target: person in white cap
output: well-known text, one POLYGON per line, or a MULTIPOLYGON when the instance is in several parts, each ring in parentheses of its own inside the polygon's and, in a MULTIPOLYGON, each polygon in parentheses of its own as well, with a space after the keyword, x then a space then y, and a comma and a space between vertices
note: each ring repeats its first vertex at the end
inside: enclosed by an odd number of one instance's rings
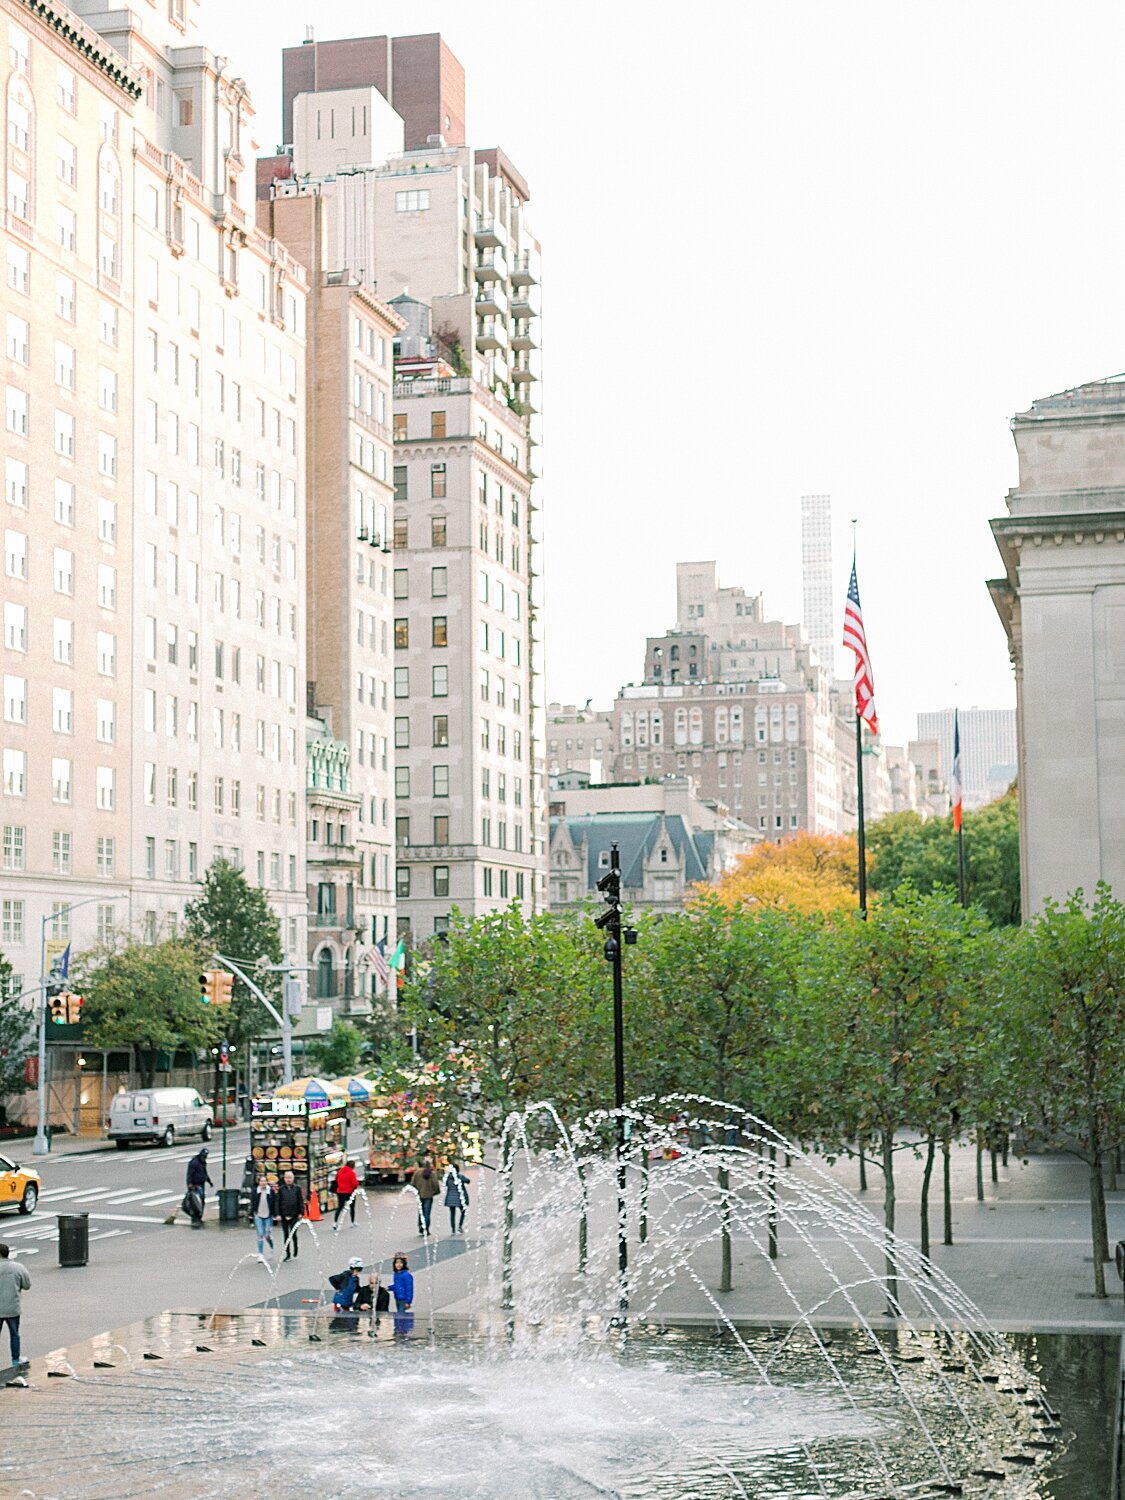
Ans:
POLYGON ((329 1277, 331 1285, 335 1288, 333 1307, 338 1312, 351 1310, 361 1287, 359 1273, 363 1268, 363 1260, 359 1257, 352 1257, 349 1261, 346 1270, 329 1277))

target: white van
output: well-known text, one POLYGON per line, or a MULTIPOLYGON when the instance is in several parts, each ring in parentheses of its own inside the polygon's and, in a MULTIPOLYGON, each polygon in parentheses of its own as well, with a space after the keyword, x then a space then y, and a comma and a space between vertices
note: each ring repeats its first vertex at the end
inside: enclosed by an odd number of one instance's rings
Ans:
POLYGON ((194 1088, 166 1087, 119 1093, 112 1099, 108 1124, 108 1135, 122 1151, 133 1141, 161 1142, 170 1148, 179 1137, 198 1136, 203 1142, 211 1138, 214 1112, 194 1088))

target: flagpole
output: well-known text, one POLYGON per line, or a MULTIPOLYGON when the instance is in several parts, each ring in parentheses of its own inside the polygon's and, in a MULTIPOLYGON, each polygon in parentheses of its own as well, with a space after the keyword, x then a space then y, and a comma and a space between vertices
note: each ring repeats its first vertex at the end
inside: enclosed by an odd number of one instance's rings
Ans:
POLYGON ((858 817, 858 877, 859 913, 862 919, 867 919, 866 865, 863 769, 862 719, 858 707, 855 714, 856 734, 857 805, 858 817))
POLYGON ((958 844, 959 876, 959 889, 960 903, 963 908, 967 907, 966 867, 964 843, 964 831, 962 826, 957 830, 958 844))
POLYGON ((954 744, 952 781, 953 805, 952 812, 954 825, 957 835, 958 853, 959 899, 963 908, 967 907, 967 888, 963 822, 963 800, 959 727, 959 708, 955 706, 954 715, 954 744))

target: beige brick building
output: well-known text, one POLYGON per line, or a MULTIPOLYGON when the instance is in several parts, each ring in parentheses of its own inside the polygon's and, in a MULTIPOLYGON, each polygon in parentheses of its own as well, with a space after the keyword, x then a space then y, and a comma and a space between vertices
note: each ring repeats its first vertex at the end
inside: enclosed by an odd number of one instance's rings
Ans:
POLYGON ((133 600, 132 446, 133 236, 132 115, 143 89, 139 71, 63 9, 0 0, 0 55, 5 61, 5 204, 0 229, 4 267, 4 554, 0 664, 3 682, 0 891, 0 949, 13 966, 17 993, 40 983, 40 942, 86 946, 129 915, 132 840, 133 600), (51 916, 84 902, 72 915, 51 916))
POLYGON ((310 374, 306 398, 308 526, 306 542, 308 707, 312 716, 306 817, 308 846, 309 960, 313 966, 315 998, 352 1012, 370 1007, 373 969, 363 961, 368 947, 393 933, 395 905, 393 818, 392 589, 392 517, 394 501, 391 411, 394 341, 403 321, 350 273, 334 268, 326 258, 327 205, 321 194, 311 193, 277 199, 266 207, 270 229, 309 270, 307 349, 310 374))

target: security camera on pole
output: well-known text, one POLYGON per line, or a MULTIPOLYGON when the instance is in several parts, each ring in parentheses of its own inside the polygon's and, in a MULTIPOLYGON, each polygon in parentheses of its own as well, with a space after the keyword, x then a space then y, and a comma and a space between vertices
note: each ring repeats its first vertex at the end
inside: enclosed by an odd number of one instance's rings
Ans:
POLYGON ((608 908, 595 919, 595 925, 605 932, 604 957, 612 966, 613 987, 615 1108, 617 1127, 617 1209, 619 1276, 620 1282, 619 1303, 622 1314, 628 1309, 626 1209, 625 1199, 626 1173, 625 1153, 626 1141, 623 1011, 622 943, 635 944, 638 934, 630 927, 621 927, 621 878, 618 844, 611 845, 609 870, 596 884, 608 908))

